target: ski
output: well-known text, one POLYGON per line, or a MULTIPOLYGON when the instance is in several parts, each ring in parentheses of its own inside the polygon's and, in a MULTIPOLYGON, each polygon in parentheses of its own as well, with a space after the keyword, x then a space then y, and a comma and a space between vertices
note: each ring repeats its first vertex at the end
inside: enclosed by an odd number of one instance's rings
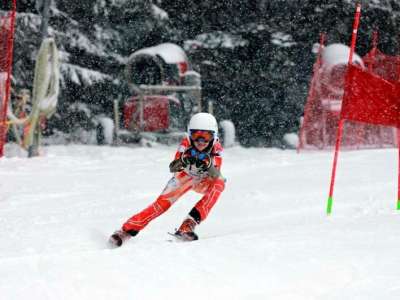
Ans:
POLYGON ((174 242, 172 241, 185 242, 189 242, 193 241, 198 240, 198 235, 193 232, 190 234, 182 234, 167 232, 170 236, 174 237, 174 240, 169 240, 167 241, 174 242))

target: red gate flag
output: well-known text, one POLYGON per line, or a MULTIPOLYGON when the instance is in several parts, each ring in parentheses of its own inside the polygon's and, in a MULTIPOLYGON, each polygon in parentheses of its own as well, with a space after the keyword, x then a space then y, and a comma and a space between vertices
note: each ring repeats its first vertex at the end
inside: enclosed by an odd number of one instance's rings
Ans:
POLYGON ((376 75, 363 70, 357 66, 350 64, 347 75, 346 82, 345 93, 342 104, 341 119, 345 119, 379 125, 396 127, 400 128, 400 84, 387 81, 376 75))

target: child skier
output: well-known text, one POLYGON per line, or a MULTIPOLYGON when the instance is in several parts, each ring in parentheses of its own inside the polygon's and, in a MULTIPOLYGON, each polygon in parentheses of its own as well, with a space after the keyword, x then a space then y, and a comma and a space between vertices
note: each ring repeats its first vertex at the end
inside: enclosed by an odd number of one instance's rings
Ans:
POLYGON ((175 174, 168 182, 160 196, 149 206, 140 212, 134 215, 125 222, 120 230, 115 231, 111 236, 109 241, 113 245, 119 247, 129 238, 135 236, 151 221, 166 211, 176 201, 184 194, 190 190, 203 194, 203 196, 192 209, 181 225, 175 233, 176 237, 186 241, 198 240, 198 237, 194 230, 197 225, 204 221, 224 189, 225 181, 220 172, 222 161, 222 147, 218 140, 218 128, 216 120, 210 113, 198 113, 191 117, 188 127, 188 137, 183 138, 175 155, 175 159, 169 164, 170 172, 175 174))

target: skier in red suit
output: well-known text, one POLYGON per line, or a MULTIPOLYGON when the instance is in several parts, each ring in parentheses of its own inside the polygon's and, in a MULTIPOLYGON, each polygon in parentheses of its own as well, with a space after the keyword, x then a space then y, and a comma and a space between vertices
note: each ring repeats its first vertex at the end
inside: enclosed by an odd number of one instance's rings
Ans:
POLYGON ((131 217, 123 224, 122 228, 114 232, 110 238, 110 243, 115 246, 120 246, 128 239, 136 235, 148 225, 148 223, 162 214, 170 208, 173 203, 190 190, 203 194, 203 197, 198 201, 175 233, 178 238, 189 241, 199 239, 194 230, 196 226, 206 219, 209 213, 223 191, 225 186, 225 181, 220 171, 222 163, 222 153, 223 149, 218 139, 218 126, 215 118, 211 114, 205 113, 198 113, 191 117, 188 127, 188 136, 184 138, 181 142, 173 160, 170 164, 169 168, 174 175, 169 181, 159 197, 151 204, 146 208, 131 217))

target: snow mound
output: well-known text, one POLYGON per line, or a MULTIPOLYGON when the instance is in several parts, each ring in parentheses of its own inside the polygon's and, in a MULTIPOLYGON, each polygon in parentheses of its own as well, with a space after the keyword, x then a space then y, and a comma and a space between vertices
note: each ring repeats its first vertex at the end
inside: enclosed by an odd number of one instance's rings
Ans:
MULTIPOLYGON (((335 43, 336 44, 331 44, 327 46, 323 49, 321 54, 323 63, 329 65, 347 64, 349 59, 350 49, 349 47, 343 44, 335 43)), ((353 63, 356 63, 363 67, 364 67, 364 64, 361 58, 358 54, 354 53, 353 58, 353 63)))

